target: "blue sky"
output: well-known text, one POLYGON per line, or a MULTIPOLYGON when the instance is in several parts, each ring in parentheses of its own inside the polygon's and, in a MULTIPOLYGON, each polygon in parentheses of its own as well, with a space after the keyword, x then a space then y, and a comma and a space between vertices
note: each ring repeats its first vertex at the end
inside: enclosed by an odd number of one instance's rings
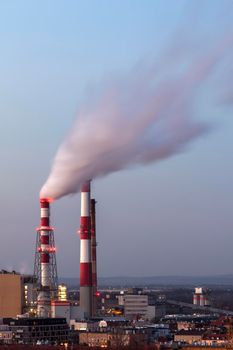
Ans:
MULTIPOLYGON (((125 74, 142 59, 152 60, 175 38, 185 32, 191 43, 200 50, 208 42, 213 42, 225 31, 233 33, 231 2, 223 0, 185 1, 134 0, 114 1, 101 0, 83 1, 0 1, 0 109, 1 209, 0 213, 1 241, 0 268, 12 269, 28 272, 33 272, 35 229, 39 222, 39 191, 47 177, 57 148, 70 128, 82 101, 88 101, 88 97, 94 86, 100 86, 103 79, 119 73, 125 74)), ((215 125, 211 132, 188 146, 185 152, 156 164, 118 173, 93 182, 93 193, 98 201, 97 208, 98 271, 100 276, 133 275, 196 275, 233 273, 233 223, 232 219, 233 193, 232 185, 233 171, 232 153, 233 147, 233 131, 232 108, 211 103, 211 83, 203 89, 203 97, 197 108, 197 118, 215 125)), ((78 194, 55 202, 52 208, 53 223, 56 228, 55 237, 58 248, 57 258, 59 276, 79 276, 79 238, 76 232, 79 226, 80 198, 78 194)))

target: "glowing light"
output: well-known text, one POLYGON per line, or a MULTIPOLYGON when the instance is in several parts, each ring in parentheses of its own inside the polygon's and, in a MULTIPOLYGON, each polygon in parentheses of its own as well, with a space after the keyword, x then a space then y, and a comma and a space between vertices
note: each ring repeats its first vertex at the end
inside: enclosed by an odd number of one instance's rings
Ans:
POLYGON ((56 252, 56 248, 55 247, 51 247, 47 250, 50 252, 56 252))
POLYGON ((37 231, 53 231, 56 229, 54 227, 46 226, 39 226, 41 227, 37 227, 36 230, 37 231))
POLYGON ((67 301, 67 286, 64 284, 62 284, 58 286, 58 300, 63 301, 67 301))
POLYGON ((40 202, 42 203, 43 202, 47 202, 51 203, 55 201, 55 199, 50 197, 46 198, 40 198, 40 202))

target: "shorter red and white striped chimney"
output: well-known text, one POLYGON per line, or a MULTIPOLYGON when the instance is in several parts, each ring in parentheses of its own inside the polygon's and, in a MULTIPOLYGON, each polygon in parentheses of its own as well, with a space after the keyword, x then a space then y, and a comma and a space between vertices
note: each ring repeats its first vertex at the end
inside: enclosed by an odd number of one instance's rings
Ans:
POLYGON ((40 317, 49 317, 50 315, 51 300, 50 285, 50 253, 49 255, 50 247, 50 204, 48 199, 40 199, 41 213, 39 232, 40 236, 40 269, 41 289, 38 294, 37 305, 37 315, 40 317))
POLYGON ((86 318, 92 317, 92 272, 91 249, 91 229, 90 206, 90 181, 86 181, 81 187, 81 207, 80 230, 79 229, 80 237, 80 306, 82 309, 86 318))

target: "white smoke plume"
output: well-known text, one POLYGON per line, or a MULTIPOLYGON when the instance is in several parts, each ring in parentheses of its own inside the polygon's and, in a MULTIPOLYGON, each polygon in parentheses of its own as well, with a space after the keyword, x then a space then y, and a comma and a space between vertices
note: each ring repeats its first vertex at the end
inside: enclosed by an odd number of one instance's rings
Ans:
POLYGON ((189 142, 206 132, 210 126, 195 120, 195 108, 198 97, 214 74, 218 66, 231 51, 233 41, 231 37, 224 38, 211 49, 202 50, 202 54, 185 50, 185 45, 181 51, 172 49, 160 57, 160 62, 149 65, 142 63, 126 76, 113 80, 105 86, 99 94, 97 101, 89 101, 89 107, 81 109, 71 131, 59 148, 55 157, 50 174, 40 193, 40 197, 51 197, 55 199, 77 192, 84 181, 106 175, 133 166, 141 164, 148 164, 171 156, 182 151, 189 142))

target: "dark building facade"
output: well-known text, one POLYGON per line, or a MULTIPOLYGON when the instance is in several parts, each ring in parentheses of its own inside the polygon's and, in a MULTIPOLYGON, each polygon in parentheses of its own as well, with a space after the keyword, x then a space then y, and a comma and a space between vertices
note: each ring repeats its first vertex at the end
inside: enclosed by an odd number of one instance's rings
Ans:
POLYGON ((35 344, 39 342, 51 344, 55 344, 66 343, 68 339, 69 328, 65 318, 26 318, 12 319, 8 318, 3 320, 4 324, 8 324, 10 329, 12 332, 12 343, 25 344, 35 344))

